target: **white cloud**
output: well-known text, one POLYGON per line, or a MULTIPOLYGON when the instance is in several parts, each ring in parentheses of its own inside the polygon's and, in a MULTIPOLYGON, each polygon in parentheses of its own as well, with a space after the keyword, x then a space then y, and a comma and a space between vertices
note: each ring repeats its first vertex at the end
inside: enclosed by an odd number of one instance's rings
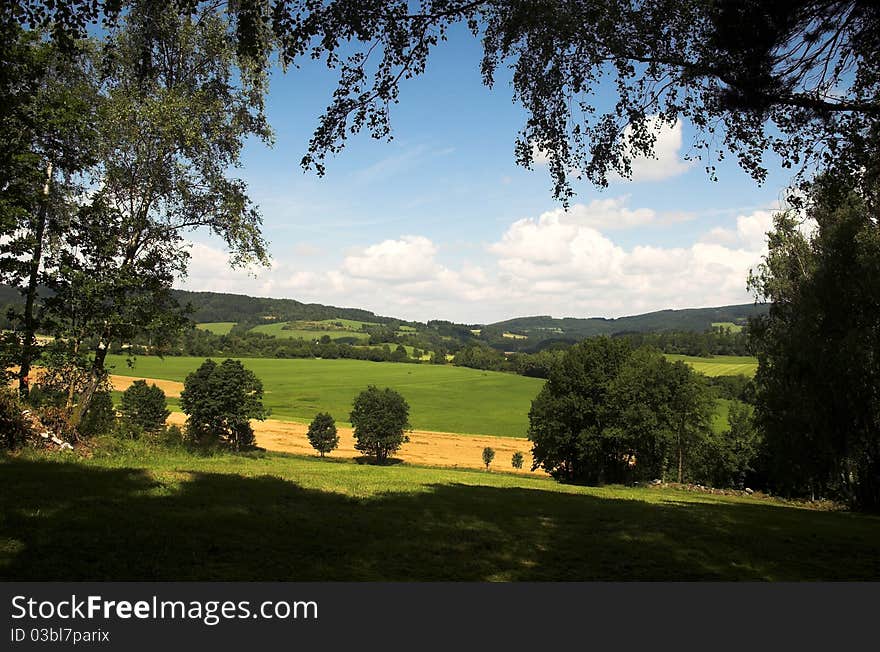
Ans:
POLYGON ((758 210, 746 215, 741 215, 736 218, 735 228, 716 227, 703 236, 702 242, 739 247, 755 251, 763 251, 766 241, 766 234, 772 227, 774 210, 758 210))
POLYGON ((532 143, 531 148, 531 152, 532 160, 535 165, 547 165, 550 159, 548 152, 539 148, 536 143, 532 143))
POLYGON ((751 302, 746 286, 749 270, 758 264, 766 250, 765 235, 772 222, 771 210, 760 210, 733 218, 729 226, 713 228, 694 240, 669 247, 646 243, 624 244, 607 233, 611 228, 647 224, 657 217, 652 209, 630 209, 624 197, 575 206, 570 212, 555 210, 509 224, 495 241, 481 250, 470 250, 465 261, 453 265, 441 260, 438 244, 423 235, 407 235, 373 244, 334 259, 325 256, 308 260, 293 257, 253 276, 226 267, 226 254, 205 245, 196 245, 186 288, 294 298, 303 301, 364 308, 382 314, 417 320, 448 319, 464 322, 488 322, 519 315, 538 314, 585 317, 594 316, 613 317, 655 310, 751 302))
POLYGON ((378 244, 367 247, 360 254, 347 256, 343 263, 343 270, 355 277, 373 279, 408 281, 426 278, 436 273, 438 269, 434 259, 436 248, 430 240, 421 236, 403 236, 397 240, 386 240, 378 244))
MULTIPOLYGON (((656 133, 656 140, 654 144, 654 157, 633 156, 632 146, 628 146, 628 153, 633 157, 631 165, 632 169, 631 181, 635 182, 664 180, 682 174, 691 168, 691 163, 682 159, 680 154, 683 141, 683 124, 681 120, 677 120, 673 125, 662 123, 656 116, 649 118, 647 128, 650 133, 656 133)), ((631 142, 633 130, 630 125, 624 131, 624 139, 627 143, 631 142)))
MULTIPOLYGON (((646 126, 647 132, 655 134, 653 158, 637 154, 632 146, 633 128, 630 124, 625 128, 622 136, 624 148, 631 160, 631 177, 626 179, 615 173, 609 174, 609 181, 616 182, 628 181, 633 182, 659 181, 677 176, 686 172, 692 167, 692 162, 684 160, 681 155, 683 140, 683 123, 680 119, 670 125, 660 120, 658 116, 648 116, 646 126)), ((549 161, 549 152, 541 149, 533 142, 531 149, 532 162, 536 165, 547 165, 549 161)), ((568 172, 570 176, 579 176, 580 170, 574 168, 568 172)))

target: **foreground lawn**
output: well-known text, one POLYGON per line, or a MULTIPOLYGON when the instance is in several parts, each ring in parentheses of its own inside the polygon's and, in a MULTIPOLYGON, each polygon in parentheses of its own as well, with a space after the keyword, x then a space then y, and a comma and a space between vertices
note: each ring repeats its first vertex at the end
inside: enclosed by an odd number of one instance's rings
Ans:
POLYGON ((880 579, 880 519, 861 515, 811 511, 773 502, 675 491, 616 487, 592 488, 558 485, 554 481, 491 473, 399 466, 379 467, 279 455, 201 457, 131 445, 114 453, 79 462, 71 455, 0 457, 0 580, 492 580, 687 579, 740 580, 880 579))
MULTIPOLYGON (((447 365, 428 365, 348 360, 243 358, 242 362, 260 378, 264 386, 264 404, 271 410, 273 418, 309 421, 320 411, 328 411, 341 423, 347 422, 354 397, 370 384, 393 388, 401 393, 411 405, 410 420, 414 428, 445 432, 525 437, 528 427, 528 410, 545 381, 506 373, 483 371, 447 365)), ((114 374, 170 380, 181 382, 205 360, 198 357, 138 357, 133 368, 127 367, 125 356, 107 356, 114 374)))

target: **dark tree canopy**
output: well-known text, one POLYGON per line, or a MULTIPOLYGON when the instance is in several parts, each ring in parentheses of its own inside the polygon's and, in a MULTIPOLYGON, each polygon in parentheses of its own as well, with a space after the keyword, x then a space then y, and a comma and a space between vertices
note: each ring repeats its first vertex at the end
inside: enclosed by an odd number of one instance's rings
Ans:
POLYGON ((163 390, 154 384, 148 385, 145 380, 140 379, 135 381, 122 393, 120 411, 122 416, 127 422, 140 428, 149 433, 160 431, 165 425, 170 412, 167 408, 166 396, 163 390))
MULTIPOLYGON (((547 154, 556 197, 570 198, 569 173, 603 186, 611 173, 630 174, 633 155, 652 155, 657 129, 684 117, 697 129, 692 155, 703 155, 710 175, 716 158, 730 152, 758 182, 766 176, 765 152, 773 150, 787 167, 807 166, 811 160, 849 172, 868 165, 866 172, 876 175, 880 78, 876 53, 880 48, 880 7, 868 0, 698 0, 606 0, 602 2, 558 2, 554 0, 327 0, 239 0, 227 3, 238 52, 258 67, 269 65, 269 53, 276 50, 283 65, 294 67, 301 58, 321 59, 338 72, 339 85, 314 134, 302 164, 322 172, 325 155, 340 151, 349 135, 365 128, 377 139, 391 136, 390 109, 398 100, 401 81, 422 74, 434 48, 440 46, 452 26, 464 23, 485 47, 480 67, 486 85, 493 85, 502 67, 510 67, 514 97, 527 111, 526 121, 516 139, 516 160, 530 168, 535 147, 547 154), (610 102, 604 103, 595 92, 601 84, 614 91, 610 102)), ((121 0, 76 0, 47 6, 35 0, 21 0, 6 7, 4 21, 50 25, 59 40, 82 33, 90 20, 112 23, 126 11, 121 0)), ((206 3, 178 0, 178 12, 190 15, 206 3)))
POLYGON ((758 296, 773 301, 769 314, 756 320, 751 327, 758 356, 756 422, 765 431, 771 475, 777 491, 794 494, 844 498, 861 507, 880 509, 880 341, 880 232, 875 211, 868 210, 864 196, 835 177, 819 177, 807 198, 806 209, 817 228, 804 234, 801 216, 793 212, 778 214, 770 236, 768 257, 750 281, 758 296))
POLYGON ((191 438, 201 444, 219 441, 236 450, 251 448, 255 443, 253 430, 250 424, 251 419, 263 420, 268 415, 262 404, 263 389, 262 382, 238 360, 228 359, 219 364, 208 358, 198 369, 187 376, 180 398, 181 409, 188 415, 187 426, 191 438))
POLYGON ((307 437, 312 447, 323 457, 337 447, 339 442, 339 438, 333 417, 328 413, 318 413, 314 418, 309 427, 307 433, 307 437))
POLYGON ((405 443, 409 441, 406 431, 410 429, 409 416, 409 405, 401 394, 390 388, 379 389, 375 386, 370 386, 355 398, 350 416, 350 420, 354 429, 355 445, 356 449, 374 457, 377 463, 383 463, 405 443))

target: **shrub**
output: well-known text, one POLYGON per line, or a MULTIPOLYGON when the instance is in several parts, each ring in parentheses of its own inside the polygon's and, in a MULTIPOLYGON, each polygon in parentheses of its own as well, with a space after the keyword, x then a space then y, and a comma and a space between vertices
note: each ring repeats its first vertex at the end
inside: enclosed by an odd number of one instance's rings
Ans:
POLYGON ((494 459, 495 455, 494 449, 490 447, 485 447, 482 452, 482 459, 488 471, 490 465, 494 459))
POLYGON ((184 434, 180 428, 176 425, 172 425, 165 428, 161 431, 161 442, 167 446, 176 447, 184 445, 184 434))
POLYGON ((308 439, 313 448, 320 453, 321 457, 335 449, 338 445, 339 439, 336 426, 332 416, 327 413, 318 413, 310 424, 307 434, 308 439))
POLYGON ((209 358, 198 369, 186 377, 180 403, 182 410, 188 415, 187 428, 189 437, 198 445, 210 445, 218 442, 230 446, 237 451, 254 447, 255 441, 250 419, 264 419, 267 413, 262 404, 263 387, 261 382, 252 371, 246 369, 240 361, 228 359, 219 365, 209 358))
POLYGON ((149 385, 143 380, 136 380, 123 392, 121 400, 121 412, 124 420, 141 428, 144 432, 153 433, 161 431, 170 412, 167 408, 166 396, 162 389, 153 384, 149 385))
POLYGON ((513 453, 511 460, 511 464, 514 469, 522 469, 524 461, 524 455, 518 451, 513 453))
POLYGON ((350 416, 350 420, 354 428, 354 434, 356 441, 355 449, 375 457, 376 463, 381 464, 387 460, 389 455, 395 453, 402 444, 409 441, 405 431, 411 428, 408 420, 409 406, 402 395, 390 388, 380 389, 374 386, 370 386, 355 398, 350 416))
POLYGON ((86 437, 110 433, 113 429, 116 418, 116 414, 110 393, 106 391, 99 391, 94 394, 88 410, 79 425, 78 430, 79 434, 86 437))
POLYGON ((144 431, 142 427, 126 419, 120 419, 116 424, 114 431, 115 436, 122 439, 138 440, 144 435, 144 431))
POLYGON ((58 438, 68 442, 78 440, 78 435, 76 428, 72 425, 71 420, 72 413, 71 408, 51 406, 45 406, 38 410, 38 415, 42 423, 50 433, 58 438))
POLYGON ((13 450, 23 445, 32 433, 29 420, 22 413, 22 407, 15 392, 6 386, 0 386, 0 449, 13 450))

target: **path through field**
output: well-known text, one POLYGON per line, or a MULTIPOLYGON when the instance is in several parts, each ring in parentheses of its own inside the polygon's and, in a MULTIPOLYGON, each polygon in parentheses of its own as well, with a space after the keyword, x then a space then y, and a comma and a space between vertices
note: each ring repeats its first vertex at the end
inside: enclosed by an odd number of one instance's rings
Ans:
MULTIPOLYGON (((496 456, 491 468, 507 471, 516 471, 510 464, 513 453, 518 451, 523 454, 524 463, 520 473, 534 474, 530 471, 532 459, 530 441, 523 439, 482 435, 468 435, 418 430, 408 434, 410 439, 394 457, 413 464, 452 467, 483 468, 481 457, 483 449, 488 446, 495 450, 496 456)), ((264 421, 252 421, 258 445, 268 450, 305 455, 317 455, 306 438, 307 425, 303 423, 268 419, 264 421)), ((353 458, 363 455, 353 447, 355 442, 351 428, 338 426, 340 441, 339 446, 330 456, 353 458)), ((148 383, 154 383, 162 389, 168 397, 179 397, 183 384, 179 382, 145 378, 148 383)), ((123 391, 139 378, 113 375, 111 379, 116 391, 123 391)), ((172 424, 183 425, 186 415, 173 411, 168 421, 172 424)), ((539 470, 535 475, 546 475, 539 470)))

